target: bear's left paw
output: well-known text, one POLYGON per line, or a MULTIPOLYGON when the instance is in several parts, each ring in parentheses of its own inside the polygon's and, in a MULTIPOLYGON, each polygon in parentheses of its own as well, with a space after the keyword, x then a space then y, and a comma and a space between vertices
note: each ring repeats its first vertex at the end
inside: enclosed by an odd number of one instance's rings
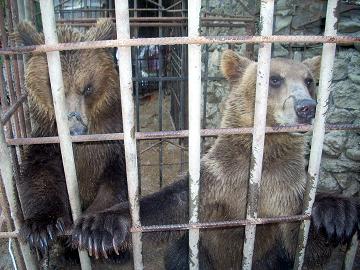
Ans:
POLYGON ((321 194, 316 196, 316 197, 312 212, 312 220, 313 224, 318 231, 324 231, 329 241, 335 245, 347 243, 350 241, 355 232, 359 231, 360 227, 359 208, 359 201, 354 198, 347 198, 339 196, 321 194))
POLYGON ((120 256, 121 250, 125 249, 129 242, 130 220, 129 216, 123 216, 119 214, 111 212, 98 212, 100 213, 86 215, 82 217, 77 221, 72 234, 72 245, 74 248, 87 249, 90 256, 94 255, 96 259, 103 257, 107 259, 109 254, 115 253, 120 256))

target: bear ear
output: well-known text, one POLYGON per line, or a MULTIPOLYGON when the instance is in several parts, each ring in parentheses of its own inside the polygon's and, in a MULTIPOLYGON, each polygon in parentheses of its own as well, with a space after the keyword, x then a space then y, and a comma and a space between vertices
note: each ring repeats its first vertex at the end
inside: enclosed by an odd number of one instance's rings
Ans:
POLYGON ((319 80, 320 74, 321 56, 315 56, 315 57, 308 59, 304 60, 302 63, 307 66, 313 75, 316 80, 319 80))
POLYGON ((15 39, 21 43, 26 46, 35 45, 39 45, 44 44, 44 38, 43 34, 39 33, 31 23, 25 21, 18 23, 18 28, 16 33, 15 34, 15 39))
POLYGON ((230 81, 235 81, 242 77, 243 74, 245 70, 252 62, 252 61, 247 58, 241 56, 231 50, 225 50, 222 55, 221 66, 222 72, 226 79, 230 81))
POLYGON ((100 18, 102 19, 98 19, 96 25, 88 30, 85 35, 86 40, 91 41, 110 40, 115 38, 116 36, 116 31, 115 26, 111 19, 107 18, 100 18))

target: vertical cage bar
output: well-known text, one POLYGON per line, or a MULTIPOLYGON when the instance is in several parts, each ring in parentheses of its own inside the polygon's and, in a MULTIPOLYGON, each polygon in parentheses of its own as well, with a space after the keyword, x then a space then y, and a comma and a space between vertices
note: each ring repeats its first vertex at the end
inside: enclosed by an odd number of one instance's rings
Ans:
MULTIPOLYGON (((16 100, 21 96, 21 81, 24 75, 23 69, 21 68, 22 64, 20 60, 21 56, 15 55, 12 58, 12 67, 15 90, 16 100)), ((8 19, 8 31, 13 33, 14 27, 18 22, 18 9, 16 5, 15 1, 8 1, 8 7, 10 17, 8 19)), ((21 134, 22 135, 18 134, 18 136, 27 137, 25 118, 24 109, 25 102, 19 108, 19 122, 21 134)), ((11 46, 16 44, 10 40, 9 45, 11 46)), ((18 3, 22 4, 22 1, 18 1, 18 3)))
MULTIPOLYGON (((136 104, 135 108, 136 112, 136 129, 139 133, 141 131, 140 112, 140 96, 139 98, 140 91, 139 93, 140 88, 139 83, 141 75, 139 77, 139 74, 143 74, 141 72, 141 65, 139 65, 139 46, 135 46, 137 47, 132 47, 133 53, 134 51, 135 65, 135 100, 136 104)), ((141 170, 141 160, 139 157, 138 162, 138 172, 139 192, 139 196, 141 196, 142 189, 141 170)), ((138 17, 138 13, 137 9, 138 5, 138 1, 134 0, 134 10, 133 15, 135 18, 138 17)), ((139 27, 134 27, 134 34, 135 38, 139 38, 139 27)), ((141 146, 140 145, 137 149, 138 156, 140 157, 141 150, 141 146)))
MULTIPOLYGON (((158 76, 160 79, 158 83, 159 88, 158 101, 159 124, 159 131, 162 131, 163 127, 163 82, 161 79, 163 75, 163 60, 162 47, 158 45, 159 49, 158 59, 159 68, 159 72, 158 76)), ((160 139, 159 150, 159 185, 161 189, 163 185, 163 144, 162 139, 160 139)), ((159 17, 163 17, 162 6, 162 0, 157 1, 161 7, 159 7, 158 14, 159 17)), ((159 37, 163 37, 163 28, 160 26, 158 31, 159 37)))
MULTIPOLYGON (((5 68, 6 78, 6 82, 8 86, 8 92, 10 99, 11 104, 12 103, 16 103, 16 99, 14 91, 13 82, 11 75, 10 57, 3 55, 3 60, 5 68)), ((8 42, 5 27, 4 11, 1 7, 0 12, 0 23, 1 41, 3 45, 3 46, 7 46, 8 42)), ((20 138, 21 134, 19 124, 19 111, 18 111, 13 114, 13 116, 15 127, 15 136, 20 138)), ((6 92, 5 87, 4 89, 5 94, 6 92)))
MULTIPOLYGON (((190 223, 198 222, 199 187, 200 177, 200 146, 201 102, 201 45, 188 45, 188 72, 189 82, 188 80, 189 106, 189 180, 190 178, 189 186, 190 194, 189 203, 190 223)), ((195 37, 199 36, 200 26, 200 15, 201 1, 199 0, 188 1, 188 37, 195 37)), ((199 233, 199 229, 189 229, 189 269, 194 270, 199 269, 198 253, 199 233)))
MULTIPOLYGON (((264 43, 259 46, 257 70, 256 93, 255 99, 254 124, 252 147, 252 155, 250 167, 250 175, 248 191, 248 202, 246 219, 252 219, 257 218, 258 199, 260 187, 262 168, 265 135, 268 87, 271 56, 271 43, 264 43)), ((261 0, 260 17, 260 27, 262 36, 271 36, 273 27, 274 0, 261 0)), ((250 270, 252 266, 252 261, 255 239, 256 229, 256 225, 247 225, 245 228, 245 237, 243 251, 243 260, 242 264, 243 268, 250 270)))
MULTIPOLYGON (((5 189, 6 196, 8 200, 9 205, 11 212, 11 216, 14 222, 15 228, 17 230, 19 230, 21 226, 21 218, 22 214, 21 212, 19 203, 16 197, 16 190, 14 180, 14 175, 12 166, 11 161, 12 159, 9 147, 7 145, 5 139, 5 133, 4 128, 1 124, 0 131, 0 169, 1 175, 5 189)), ((35 259, 29 248, 28 244, 20 242, 20 247, 23 258, 27 269, 38 269, 35 259)), ((0 114, 2 114, 2 109, 0 104, 0 114)))
MULTIPOLYGON (((135 133, 134 111, 133 90, 131 56, 131 47, 119 47, 118 49, 120 62, 119 69, 122 110, 124 137, 125 154, 126 164, 128 189, 130 206, 132 221, 132 226, 136 227, 141 226, 139 212, 139 190, 138 175, 137 152, 135 133)), ((130 29, 129 18, 128 1, 116 1, 115 6, 117 38, 130 38, 130 29)), ((132 233, 134 265, 134 269, 141 270, 143 269, 141 232, 132 233)))
MULTIPOLYGON (((185 104, 184 104, 186 99, 185 96, 186 94, 185 89, 186 85, 184 80, 180 80, 180 82, 174 82, 173 85, 179 86, 180 84, 180 90, 178 87, 175 89, 179 89, 179 98, 180 102, 179 107, 179 114, 178 121, 179 125, 179 130, 181 130, 185 128, 185 104)), ((182 78, 186 77, 187 73, 186 72, 186 61, 187 57, 186 52, 187 54, 186 46, 184 45, 179 45, 181 46, 179 50, 180 55, 181 59, 180 64, 181 65, 180 76, 182 78)), ((185 151, 181 148, 180 155, 180 174, 184 173, 185 168, 184 167, 185 151)), ((187 15, 185 11, 186 7, 186 0, 182 0, 181 3, 181 17, 187 17, 187 15)), ((185 36, 186 32, 186 26, 185 25, 181 26, 180 25, 181 35, 181 36, 185 36)), ((179 143, 179 144, 184 146, 185 144, 185 140, 180 138, 179 143)))
POLYGON ((357 237, 358 233, 357 233, 354 235, 349 248, 347 251, 344 262, 344 266, 343 269, 345 270, 349 270, 353 269, 353 265, 355 260, 356 254, 358 247, 359 243, 357 237))
MULTIPOLYGON (((0 75, 0 104, 1 102, 0 109, 0 115, 3 108, 7 109, 9 105, 5 95, 5 84, 2 72, 0 75)), ((15 147, 11 145, 10 150, 13 166, 13 175, 16 183, 18 179, 19 173, 19 169, 17 156, 15 147)), ((24 261, 24 257, 19 256, 22 254, 18 240, 15 244, 15 254, 16 260, 20 269, 25 269, 26 267, 24 261)), ((15 222, 11 222, 11 216, 10 205, 6 200, 6 205, 2 202, 0 203, 6 215, 9 222, 8 227, 9 230, 13 230, 15 222), (4 209, 4 207, 7 208, 9 209, 4 209)), ((6 125, 7 131, 7 136, 11 138, 13 137, 13 133, 12 128, 10 121, 8 121, 6 125)), ((2 184, 6 183, 0 178, 2 187, 0 188, 4 197, 3 199, 7 200, 6 195, 5 186, 2 184)), ((16 204, 19 209, 21 208, 17 197, 15 195, 16 204)), ((3 70, 3 66, 0 64, 0 69, 3 70)), ((29 258, 31 259, 35 262, 35 258, 29 258)), ((1 171, 0 174, 1 176, 1 171)))
MULTIPOLYGON (((319 174, 325 130, 325 119, 328 108, 328 102, 333 71, 334 60, 335 56, 336 44, 330 44, 328 43, 323 45, 318 94, 316 112, 314 123, 314 127, 311 145, 311 149, 309 161, 307 185, 304 200, 304 213, 310 215, 312 211, 313 202, 314 203, 319 174)), ((310 219, 302 222, 300 226, 298 246, 294 265, 294 269, 302 269, 304 261, 305 251, 310 225, 310 219)), ((327 7, 326 20, 324 36, 336 36, 337 32, 337 10, 338 0, 329 0, 327 7)))
MULTIPOLYGON (((64 88, 59 51, 55 51, 46 53, 51 87, 58 133, 63 164, 66 181, 67 190, 68 192, 72 215, 74 221, 81 215, 81 206, 79 194, 73 149, 68 126, 66 112, 64 88)), ((53 45, 58 43, 58 38, 56 30, 55 18, 53 1, 41 0, 40 5, 45 41, 45 45, 53 45)), ((85 251, 79 251, 80 261, 82 269, 91 269, 90 259, 85 251)))

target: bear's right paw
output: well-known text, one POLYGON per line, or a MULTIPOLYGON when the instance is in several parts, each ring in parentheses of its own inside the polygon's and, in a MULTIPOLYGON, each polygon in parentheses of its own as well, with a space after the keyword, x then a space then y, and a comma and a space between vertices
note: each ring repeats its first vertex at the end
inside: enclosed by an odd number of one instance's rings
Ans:
POLYGON ((118 213, 110 212, 98 212, 100 213, 91 214, 83 216, 77 221, 72 234, 72 246, 75 248, 84 249, 88 250, 90 256, 94 255, 97 260, 101 256, 107 259, 109 254, 115 253, 116 255, 120 255, 119 251, 126 249, 129 243, 130 227, 131 221, 129 215, 122 215, 118 213))
POLYGON ((29 243, 31 250, 37 250, 43 255, 45 254, 52 243, 57 236, 64 233, 70 226, 70 221, 65 218, 53 218, 46 217, 42 218, 32 218, 25 220, 20 230, 20 239, 25 242, 29 243))

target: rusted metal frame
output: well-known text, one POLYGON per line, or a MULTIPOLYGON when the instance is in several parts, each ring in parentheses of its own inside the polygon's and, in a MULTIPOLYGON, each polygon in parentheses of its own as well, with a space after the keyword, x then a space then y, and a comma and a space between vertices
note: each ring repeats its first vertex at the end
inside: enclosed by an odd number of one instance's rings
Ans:
MULTIPOLYGON (((176 17, 172 16, 168 17, 164 17, 160 16, 156 17, 137 17, 133 16, 135 17, 130 18, 130 23, 133 22, 151 22, 172 21, 186 21, 189 19, 186 17, 176 17)), ((201 21, 213 22, 214 21, 225 22, 223 21, 236 22, 254 22, 253 18, 250 20, 239 17, 201 17, 201 21)), ((59 19, 55 22, 62 24, 75 23, 96 23, 96 19, 94 18, 84 18, 82 19, 76 19, 72 20, 64 19, 59 19)), ((100 10, 93 10, 96 11, 105 11, 102 9, 100 10)), ((158 12, 162 12, 161 10, 157 10, 158 12)), ((75 10, 78 11, 80 10, 75 10)))
MULTIPOLYGON (((141 131, 140 114, 140 104, 139 81, 143 81, 141 74, 140 76, 138 75, 142 73, 141 72, 139 62, 139 60, 141 61, 144 59, 139 59, 138 54, 139 47, 133 47, 132 49, 134 50, 135 54, 135 78, 133 78, 133 83, 135 83, 135 99, 136 107, 135 105, 136 123, 136 131, 139 132, 141 131)), ((138 159, 138 172, 139 192, 139 196, 141 196, 142 190, 141 168, 141 159, 138 159)), ((139 28, 135 28, 134 30, 134 34, 137 39, 138 36, 139 28)), ((134 0, 134 8, 136 9, 138 4, 137 0, 134 0)), ((134 17, 138 17, 138 11, 134 9, 134 17)), ((139 145, 137 149, 138 155, 139 156, 141 146, 139 145)))
POLYGON ((8 55, 24 53, 40 53, 56 51, 90 49, 120 47, 158 45, 192 45, 196 44, 200 45, 207 44, 228 44, 251 43, 305 43, 334 43, 351 44, 360 42, 360 37, 340 36, 288 36, 284 35, 262 36, 210 36, 206 37, 202 36, 196 37, 177 37, 155 38, 122 39, 101 41, 88 41, 72 43, 62 43, 51 45, 38 45, 8 48, 0 48, 0 55, 8 55))
MULTIPOLYGON (((252 152, 250 164, 250 175, 248 187, 247 206, 247 211, 246 218, 249 219, 257 218, 258 212, 258 200, 260 193, 260 187, 262 172, 263 155, 265 138, 268 89, 268 85, 270 69, 271 53, 271 43, 264 43, 259 46, 257 69, 256 90, 255 99, 254 122, 252 145, 252 152)), ((256 225, 250 224, 245 227, 245 236, 243 250, 242 269, 247 270, 251 270, 255 239, 256 229, 256 225)), ((260 17, 261 36, 271 36, 273 27, 274 0, 261 0, 260 17)))
MULTIPOLYGON (((179 129, 185 129, 184 125, 185 107, 185 102, 186 86, 185 81, 181 81, 176 84, 180 86, 179 96, 180 94, 179 113, 179 129)), ((181 55, 180 60, 181 66, 180 73, 180 77, 183 78, 187 77, 187 72, 186 68, 187 68, 186 62, 187 58, 186 51, 187 53, 187 47, 183 45, 179 48, 181 48, 181 55)), ((180 164, 181 162, 179 174, 183 174, 184 173, 185 155, 185 151, 180 151, 180 164)), ((187 4, 187 0, 181 0, 181 8, 182 6, 181 16, 184 17, 188 15, 185 11, 185 9, 187 4)), ((186 36, 187 32, 186 30, 186 26, 180 26, 182 36, 186 36)), ((185 140, 180 138, 179 143, 179 145, 184 144, 185 140)), ((173 95, 176 97, 177 99, 177 95, 173 95)))
MULTIPOLYGON (((15 94, 13 87, 13 81, 11 75, 10 57, 9 56, 5 56, 3 57, 4 61, 3 62, 5 67, 6 77, 6 82, 8 86, 8 92, 10 99, 10 103, 14 103, 16 99, 15 94)), ((1 7, 0 12, 0 23, 1 41, 4 46, 6 46, 7 42, 7 36, 5 28, 4 13, 3 9, 1 7)), ((14 115, 14 119, 15 131, 17 137, 21 137, 21 133, 19 123, 19 114, 17 111, 14 115)), ((4 93, 6 96, 7 92, 4 83, 4 93)), ((3 71, 3 69, 0 70, 3 71)))
POLYGON ((142 154, 154 148, 160 144, 161 143, 165 142, 170 144, 182 150, 186 151, 188 149, 184 147, 175 143, 174 143, 169 140, 165 139, 160 141, 159 141, 151 145, 140 152, 140 154, 142 154))
MULTIPOLYGON (((200 175, 200 161, 201 143, 200 139, 201 119, 201 98, 202 94, 201 87, 201 46, 199 45, 192 44, 188 46, 188 89, 189 97, 191 92, 191 98, 188 97, 189 125, 189 196, 189 223, 197 223, 199 214, 199 197, 200 175)), ((201 0, 188 1, 188 36, 195 38, 199 36, 200 26, 200 16, 201 0)), ((198 256, 199 248, 199 229, 195 228, 189 230, 189 270, 195 270, 199 269, 199 260, 198 256)))
MULTIPOLYGON (((134 137, 138 140, 157 140, 161 138, 168 139, 187 138, 189 133, 188 130, 176 130, 174 131, 148 132, 136 132, 134 137)), ((85 135, 71 136, 71 142, 86 142, 101 141, 124 140, 124 136, 123 133, 110 133, 108 134, 99 134, 85 135)), ((232 135, 241 134, 250 134, 253 132, 253 128, 247 127, 242 128, 231 128, 209 129, 200 130, 200 135, 206 137, 215 137, 222 134, 232 135)), ((6 139, 9 145, 18 145, 41 144, 48 144, 59 143, 59 138, 55 136, 53 137, 43 137, 6 139)), ((300 124, 302 125, 274 127, 266 127, 265 132, 269 133, 300 132, 304 132, 313 130, 312 125, 306 125, 300 124)), ((326 131, 337 130, 360 130, 360 125, 346 124, 328 124, 326 127, 326 131)))
MULTIPOLYGON (((10 147, 6 144, 4 126, 0 124, 0 171, 4 186, 6 195, 9 205, 12 219, 14 223, 16 230, 19 230, 21 226, 22 215, 20 205, 17 196, 14 179, 15 177, 14 173, 17 169, 13 170, 13 164, 15 167, 14 158, 14 153, 12 154, 11 152, 15 152, 11 145, 10 147)), ((26 269, 37 269, 36 261, 27 244, 20 242, 20 247, 21 253, 25 263, 26 269)), ((2 109, 0 105, 0 114, 2 109)))
POLYGON ((165 11, 169 12, 176 11, 171 9, 177 6, 182 6, 182 8, 180 9, 175 10, 177 11, 181 11, 181 12, 186 10, 187 9, 183 8, 183 1, 181 0, 178 1, 172 4, 166 8, 164 8, 164 12, 165 11))
MULTIPOLYGON (((15 89, 15 94, 16 98, 20 97, 22 93, 21 86, 21 82, 24 75, 23 69, 19 68, 20 59, 19 59, 18 55, 14 55, 12 58, 13 74, 15 89), (20 73, 21 70, 21 75, 20 73)), ((12 0, 13 1, 7 0, 8 6, 9 15, 8 22, 8 30, 11 34, 12 33, 14 29, 14 24, 18 24, 18 11, 16 3, 16 1, 12 0)), ((21 104, 18 114, 19 116, 19 124, 22 138, 23 137, 27 137, 27 133, 26 129, 24 109, 23 104, 21 104)), ((16 44, 12 41, 8 39, 10 46, 14 45, 16 44)), ((15 101, 16 100, 11 101, 14 103, 15 101)))
MULTIPOLYGON (((307 185, 304 197, 304 214, 311 215, 312 209, 315 199, 316 190, 319 177, 319 173, 323 146, 325 131, 325 119, 328 108, 328 101, 330 92, 336 48, 336 44, 325 44, 323 45, 319 84, 318 91, 316 113, 314 123, 314 127, 311 145, 311 149, 309 161, 307 185)), ((297 250, 295 258, 294 269, 302 269, 304 261, 306 244, 307 242, 310 225, 310 219, 301 223, 299 234, 297 250)), ((337 32, 337 10, 339 0, 328 0, 324 36, 336 36, 337 32)))
MULTIPOLYGON (((24 15, 25 17, 19 19, 23 20, 25 19, 26 21, 33 22, 34 11, 33 8, 34 5, 33 0, 23 0, 25 9, 24 15)), ((31 124, 31 118, 29 106, 29 101, 27 100, 23 105, 24 108, 25 120, 26 134, 30 135, 32 131, 31 124)), ((28 55, 24 54, 22 56, 22 61, 19 66, 20 66, 20 79, 22 87, 22 91, 23 95, 26 94, 25 83, 24 84, 25 75, 24 77, 25 72, 24 72, 26 64, 27 58, 28 60, 28 55)))
MULTIPOLYGON (((132 22, 131 21, 130 26, 134 28, 143 27, 174 27, 178 26, 187 25, 186 22, 132 22)), ((237 27, 241 28, 245 26, 245 23, 241 22, 230 22, 226 23, 218 22, 201 22, 201 26, 214 27, 233 27, 231 28, 237 27)), ((65 24, 69 25, 81 27, 90 27, 96 24, 95 23, 81 22, 70 22, 65 24)), ((63 23, 58 23, 59 26, 63 23)))
MULTIPOLYGON (((202 117, 202 124, 201 122, 202 129, 206 129, 206 118, 207 112, 206 114, 207 106, 207 101, 208 83, 209 63, 209 45, 207 44, 203 46, 205 50, 205 55, 203 60, 204 68, 204 73, 202 81, 203 83, 203 98, 202 117)), ((209 11, 209 0, 206 0, 205 5, 205 11, 209 11)), ((208 36, 209 32, 209 27, 205 27, 205 36, 208 36)), ((205 138, 202 138, 202 152, 203 150, 204 145, 205 141, 205 138)), ((206 18, 205 16, 204 19, 206 18)))
MULTIPOLYGON (((139 190, 138 175, 137 152, 135 133, 134 111, 133 90, 132 76, 131 55, 131 47, 122 47, 118 48, 120 63, 119 67, 121 98, 123 123, 125 154, 127 179, 129 200, 131 217, 133 226, 141 226, 139 208, 139 190)), ((130 38, 129 12, 128 7, 128 1, 116 1, 115 5, 117 39, 123 38, 127 39, 130 38)), ((134 264, 134 269, 143 270, 141 233, 132 233, 133 258, 134 264)))
MULTIPOLYGON (((159 79, 158 84, 159 90, 158 99, 158 106, 159 120, 158 125, 159 131, 162 131, 163 127, 163 99, 164 95, 163 88, 163 81, 159 79)), ((163 165, 162 167, 163 159, 163 146, 162 139, 160 139, 159 150, 159 165, 159 187, 162 188, 163 184, 163 165)), ((161 78, 163 74, 163 58, 162 49, 160 45, 159 47, 159 72, 158 76, 161 78)), ((167 17, 162 17, 163 15, 161 8, 158 12, 159 19, 162 20, 167 17)), ((164 37, 163 36, 163 28, 159 27, 158 33, 160 38, 164 37)), ((159 1, 159 5, 162 6, 162 0, 157 0, 159 1)))
MULTIPOLYGON (((65 176, 66 183, 73 220, 77 220, 81 214, 81 206, 74 157, 72 143, 70 137, 67 119, 66 110, 64 87, 61 64, 59 52, 47 52, 47 62, 52 64, 48 64, 49 75, 53 101, 60 146, 61 153, 65 176)), ((45 40, 45 44, 58 44, 58 39, 55 23, 55 18, 53 1, 44 0, 40 0, 40 6, 43 25, 43 29, 45 40)), ((83 270, 91 269, 90 259, 85 251, 79 251, 80 263, 83 270)))
MULTIPOLYGON (((90 12, 103 11, 107 11, 114 12, 115 10, 116 9, 109 8, 107 9, 78 9, 75 11, 82 12, 90 12)), ((160 9, 154 8, 129 8, 129 11, 157 11, 160 9)), ((161 10, 164 12, 173 13, 184 11, 181 9, 168 10, 168 8, 167 8, 161 10)), ((57 9, 57 12, 71 13, 75 12, 73 10, 57 9)), ((39 15, 40 15, 40 13, 36 14, 39 15)), ((187 11, 186 8, 185 11, 187 11)))
MULTIPOLYGON (((15 14, 13 18, 17 18, 17 20, 14 20, 14 25, 13 30, 17 32, 17 24, 18 24, 20 20, 24 20, 31 21, 32 17, 31 16, 31 9, 32 5, 29 4, 33 1, 29 0, 23 0, 24 2, 24 13, 20 17, 16 14, 17 12, 16 5, 12 12, 15 14)), ((25 76, 24 77, 25 64, 27 59, 27 55, 21 55, 18 59, 18 66, 19 71, 18 75, 19 75, 18 81, 20 82, 20 85, 18 86, 21 90, 21 94, 26 94, 25 84, 24 80, 25 76)), ((28 102, 24 102, 22 106, 24 111, 25 125, 25 130, 27 135, 31 134, 31 122, 30 117, 29 106, 28 102)), ((15 73, 17 74, 16 70, 15 73)))
MULTIPOLYGON (((295 215, 293 216, 285 216, 265 218, 259 218, 247 220, 236 220, 215 222, 197 223, 193 223, 161 225, 154 225, 135 227, 133 227, 129 230, 132 232, 143 232, 147 233, 150 232, 173 231, 185 230, 196 229, 204 229, 227 228, 231 228, 249 225, 250 224, 254 225, 258 224, 266 224, 281 223, 296 222, 310 219, 310 215, 295 215)), ((9 232, 0 233, 0 238, 17 237, 18 231, 13 231, 9 232)), ((66 231, 64 235, 70 235, 72 231, 66 231)))
POLYGON ((6 111, 2 116, 1 114, 1 124, 5 125, 10 119, 11 117, 14 113, 21 105, 27 98, 27 93, 23 94, 22 94, 12 106, 7 110, 6 111))

